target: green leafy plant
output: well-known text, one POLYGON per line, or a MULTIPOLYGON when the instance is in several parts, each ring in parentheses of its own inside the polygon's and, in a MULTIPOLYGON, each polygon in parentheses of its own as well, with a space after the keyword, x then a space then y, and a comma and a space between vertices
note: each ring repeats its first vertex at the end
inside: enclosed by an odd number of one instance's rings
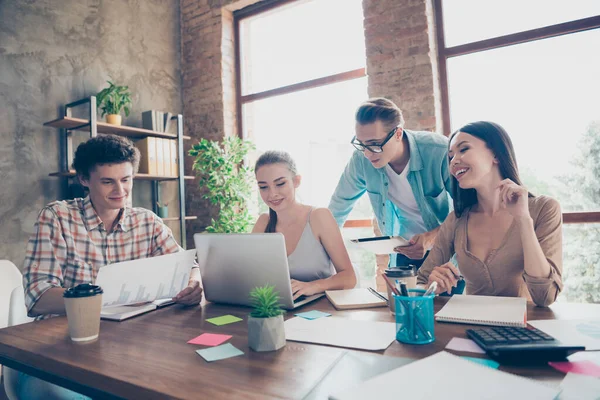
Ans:
POLYGON ((202 198, 209 200, 211 204, 218 207, 218 217, 211 219, 211 223, 205 231, 219 233, 239 233, 248 232, 252 226, 253 220, 248 210, 249 202, 253 180, 250 171, 243 163, 244 158, 255 146, 249 141, 243 140, 237 137, 229 137, 220 142, 203 139, 197 144, 193 145, 188 154, 195 157, 193 168, 199 177, 199 185, 203 190, 202 198))
POLYGON ((279 302, 279 292, 275 291, 274 286, 264 285, 266 286, 254 288, 250 293, 250 297, 252 305, 254 308, 250 315, 255 318, 266 318, 275 317, 281 315, 285 312, 279 302))
POLYGON ((131 98, 131 94, 129 91, 128 86, 123 86, 115 85, 112 81, 108 81, 109 87, 103 89, 96 94, 98 107, 102 109, 102 117, 106 114, 120 114, 121 110, 124 110, 126 116, 129 116, 130 108, 132 105, 131 98))

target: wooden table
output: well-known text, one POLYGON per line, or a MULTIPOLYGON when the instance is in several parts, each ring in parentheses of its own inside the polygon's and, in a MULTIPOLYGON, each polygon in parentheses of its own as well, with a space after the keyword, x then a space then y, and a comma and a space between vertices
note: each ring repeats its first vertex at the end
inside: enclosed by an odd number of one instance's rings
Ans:
MULTIPOLYGON (((122 322, 102 321, 99 340, 86 344, 76 344, 69 340, 65 316, 0 330, 0 363, 96 398, 112 398, 116 397, 145 399, 160 398, 303 398, 328 372, 330 367, 344 352, 357 352, 347 349, 294 342, 289 341, 285 347, 277 352, 259 353, 249 350, 247 343, 247 325, 245 321, 219 327, 206 322, 207 318, 230 314, 246 319, 249 308, 210 304, 186 309, 174 305, 122 322), (242 356, 209 363, 194 352, 201 347, 185 343, 203 332, 230 334, 234 336, 229 342, 246 353, 242 356)), ((391 356, 421 358, 442 350, 452 337, 466 337, 465 331, 470 325, 435 323, 436 342, 428 345, 404 345, 396 341, 383 352, 363 352, 391 356)), ((529 304, 528 319, 576 319, 600 315, 600 305, 578 304, 556 304, 549 308, 539 308, 529 304)), ((360 310, 336 311, 325 298, 300 308, 304 311, 316 309, 352 319, 387 321, 394 321, 387 308, 360 310)), ((558 385, 564 375, 548 367, 528 368, 502 368, 501 369, 558 385)), ((435 310, 439 310, 447 299, 435 298, 435 310)), ((356 382, 339 382, 342 387, 356 382)))

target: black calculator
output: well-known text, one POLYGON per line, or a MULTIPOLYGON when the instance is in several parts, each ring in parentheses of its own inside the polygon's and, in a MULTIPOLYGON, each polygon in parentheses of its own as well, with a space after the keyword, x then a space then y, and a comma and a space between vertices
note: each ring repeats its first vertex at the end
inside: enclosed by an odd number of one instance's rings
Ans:
POLYGON ((538 329, 529 326, 527 327, 489 327, 466 330, 467 335, 473 340, 493 358, 501 362, 512 364, 532 364, 545 363, 549 361, 564 361, 568 355, 578 351, 584 351, 586 347, 582 346, 567 345, 562 343, 551 336, 538 329))

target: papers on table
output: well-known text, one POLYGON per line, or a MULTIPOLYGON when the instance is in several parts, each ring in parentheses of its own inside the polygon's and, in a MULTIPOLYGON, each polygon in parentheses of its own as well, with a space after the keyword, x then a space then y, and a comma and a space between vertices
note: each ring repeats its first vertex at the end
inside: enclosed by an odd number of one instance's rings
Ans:
POLYGON ((529 321, 529 325, 541 330, 549 335, 566 344, 585 346, 586 351, 595 350, 600 350, 600 319, 596 320, 541 320, 529 321))
POLYGON ((414 400, 427 400, 457 397, 463 400, 502 400, 506 399, 517 400, 524 399, 553 400, 559 392, 557 388, 552 388, 532 380, 493 369, 461 358, 446 352, 441 352, 380 375, 357 386, 345 389, 331 395, 329 399, 344 400, 361 400, 371 398, 398 398, 414 400))
POLYGON ((568 373, 563 380, 560 386, 562 390, 557 400, 596 400, 600 399, 600 379, 588 376, 572 373, 568 373))
POLYGON ((334 346, 354 348, 368 350, 384 350, 394 341, 396 336, 395 323, 374 321, 353 320, 339 317, 331 316, 331 317, 309 320, 299 317, 295 317, 285 321, 285 332, 287 340, 314 343, 325 344, 334 346))
POLYGON ((107 265, 100 268, 95 283, 103 288, 103 307, 117 306, 154 301, 158 299, 171 298, 175 296, 188 285, 190 273, 196 254, 194 249, 161 256, 128 261, 107 265))
POLYGON ((458 338, 455 337, 451 339, 449 343, 446 345, 446 349, 458 351, 477 353, 481 354, 485 354, 485 351, 476 343, 470 339, 458 338))
POLYGON ((394 248, 400 246, 404 247, 410 244, 408 240, 400 236, 379 236, 381 237, 364 238, 354 239, 350 240, 351 243, 362 249, 367 250, 376 254, 391 254, 395 253, 394 248))

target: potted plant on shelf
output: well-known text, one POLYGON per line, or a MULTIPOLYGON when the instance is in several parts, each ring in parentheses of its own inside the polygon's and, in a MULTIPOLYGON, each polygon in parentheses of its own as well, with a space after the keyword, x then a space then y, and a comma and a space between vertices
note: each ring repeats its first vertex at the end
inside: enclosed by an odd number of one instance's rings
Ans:
POLYGON ((250 298, 253 306, 253 310, 248 318, 248 343, 250 348, 255 351, 273 351, 282 348, 286 342, 283 317, 284 311, 279 303, 279 293, 274 290, 274 286, 255 287, 250 293, 250 298))
POLYGON ((115 125, 121 125, 122 118, 120 114, 122 109, 127 117, 129 115, 132 104, 131 99, 131 94, 129 91, 128 86, 122 86, 116 85, 110 81, 106 81, 109 83, 109 87, 105 88, 96 94, 98 107, 102 109, 102 116, 106 115, 106 119, 107 123, 115 125))
POLYGON ((202 190, 202 197, 218 208, 218 215, 211 219, 210 225, 206 227, 206 232, 219 233, 241 233, 248 232, 254 223, 248 208, 249 201, 252 190, 252 183, 254 179, 248 167, 243 164, 244 159, 250 150, 254 148, 252 142, 235 137, 227 137, 221 142, 203 139, 192 147, 188 154, 194 158, 193 168, 199 177, 199 185, 202 190))

